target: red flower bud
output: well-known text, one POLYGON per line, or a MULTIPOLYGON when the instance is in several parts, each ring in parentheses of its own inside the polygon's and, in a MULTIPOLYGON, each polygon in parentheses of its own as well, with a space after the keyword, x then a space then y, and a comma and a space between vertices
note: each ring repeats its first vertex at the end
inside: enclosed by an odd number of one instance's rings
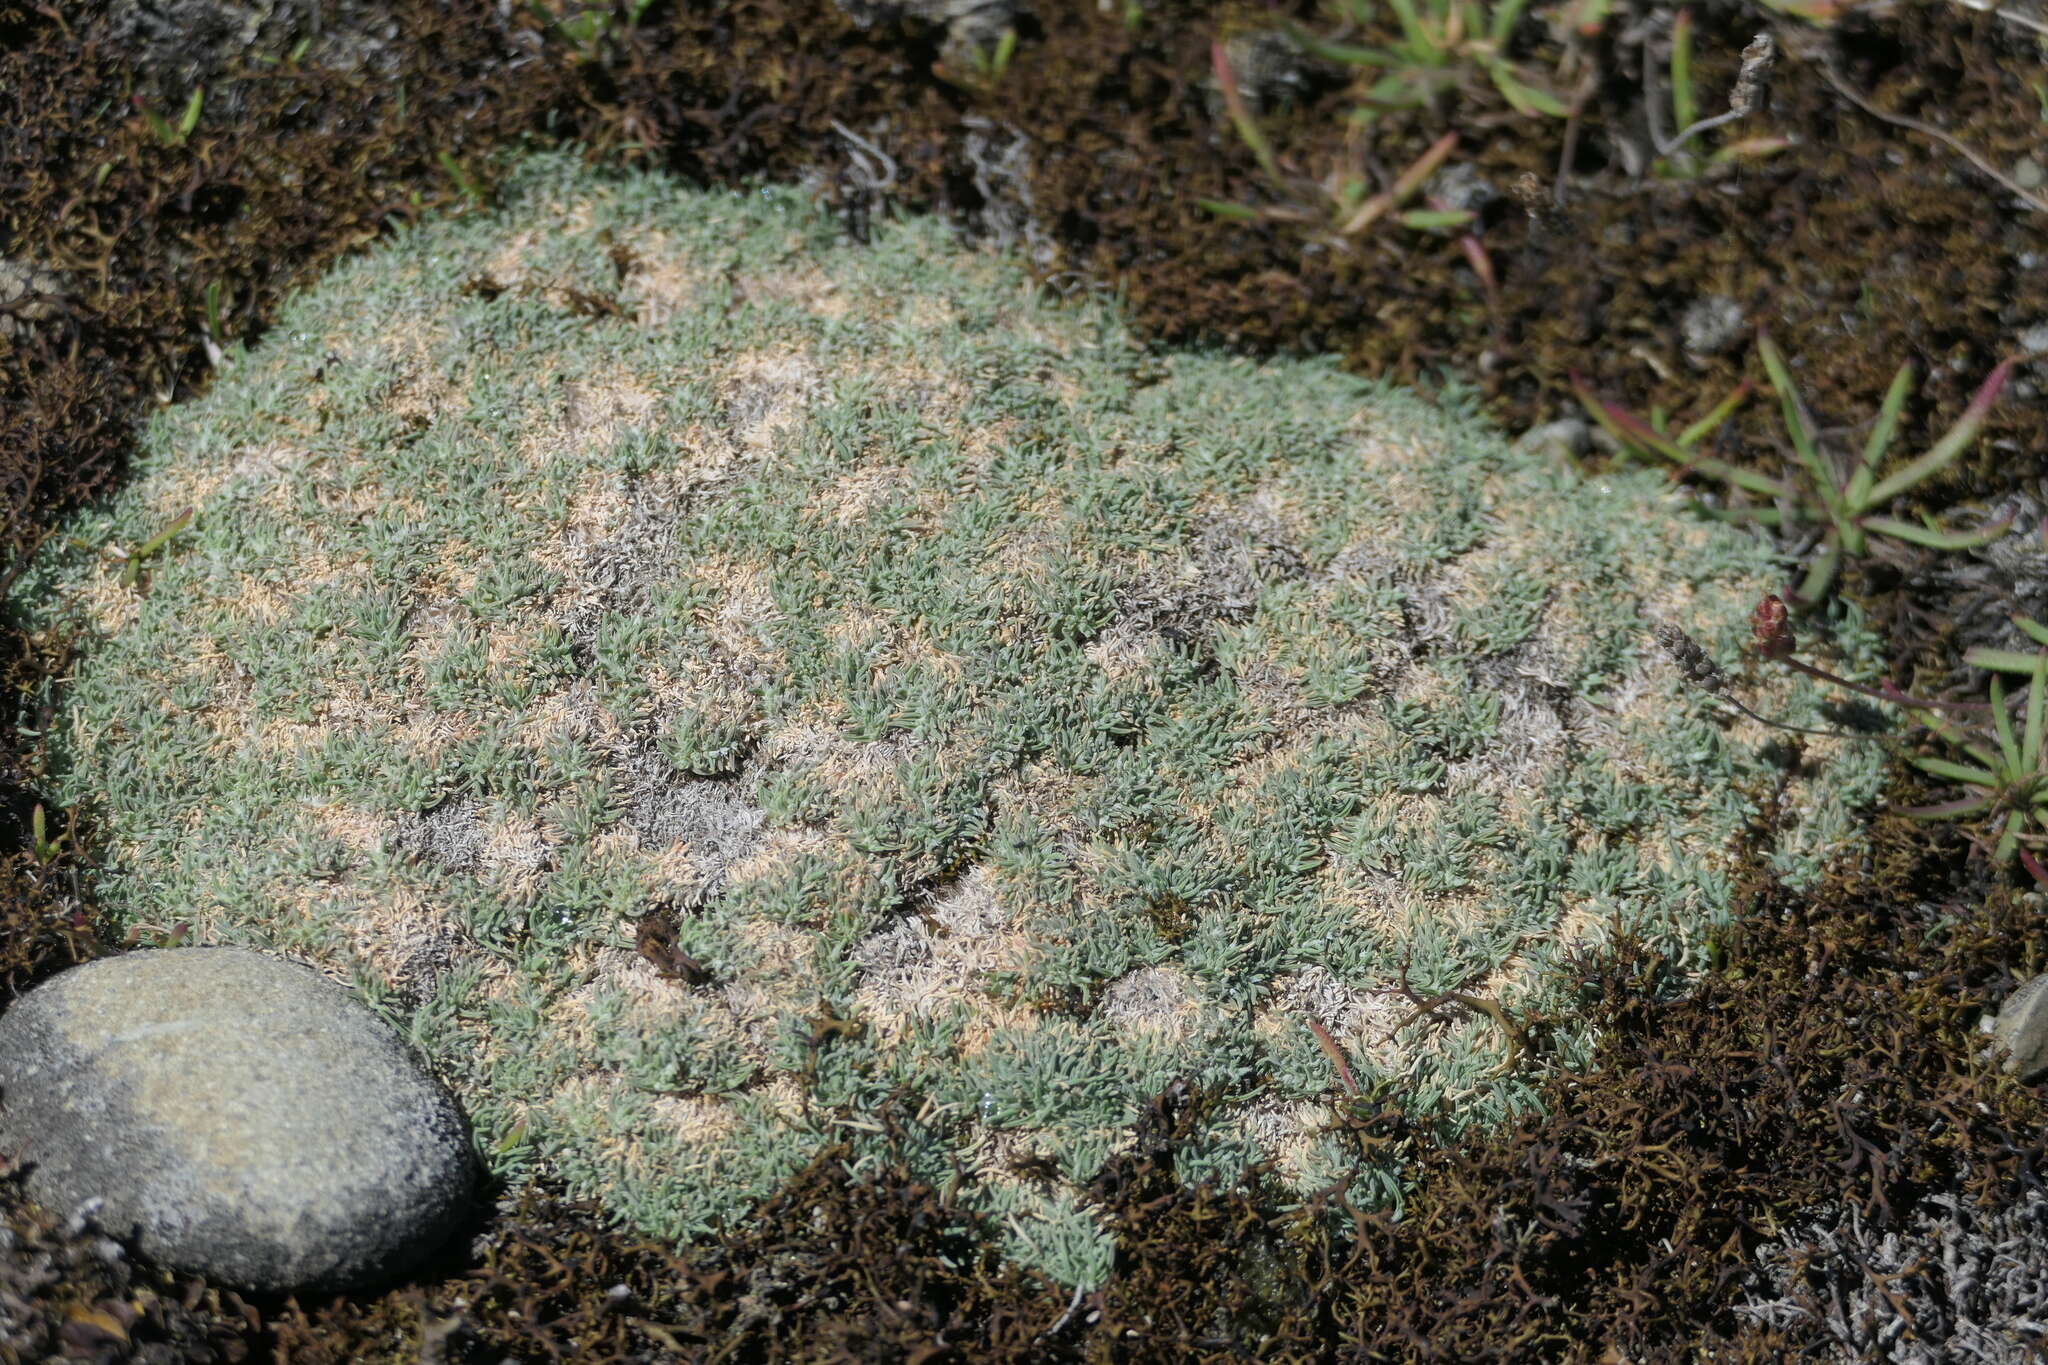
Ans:
POLYGON ((1759 603, 1752 616, 1752 649, 1764 659, 1779 660, 1789 658, 1796 648, 1796 639, 1789 623, 1789 612, 1783 600, 1775 594, 1767 594, 1759 603))

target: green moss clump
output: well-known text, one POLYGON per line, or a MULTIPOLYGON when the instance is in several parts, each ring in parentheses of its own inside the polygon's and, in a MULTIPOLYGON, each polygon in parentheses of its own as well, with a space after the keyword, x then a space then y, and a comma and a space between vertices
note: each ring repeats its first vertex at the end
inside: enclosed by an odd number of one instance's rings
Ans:
MULTIPOLYGON (((333 270, 204 396, 153 421, 135 479, 17 582, 16 609, 90 634, 54 734, 66 800, 94 811, 106 845, 105 905, 125 922, 297 953, 353 978, 448 1075, 502 1175, 544 1166, 646 1232, 684 1240, 742 1215, 831 1141, 880 1154, 888 1127, 1009 1231, 1016 1257, 1071 1284, 1100 1284, 1114 1249, 1080 1192, 1175 1078, 1213 1097, 1182 1173, 1228 1181, 1265 1159, 1300 1190, 1328 1184, 1350 1163, 1328 1123, 1338 1080, 1309 1023, 1342 1045, 1360 1082, 1467 1123, 1505 1119, 1533 1094, 1485 1017, 1449 1010, 1408 1025, 1400 986, 1491 995, 1513 1009, 1569 1010, 1552 967, 1565 947, 1627 924, 1686 964, 1729 909, 1734 848, 1764 806, 1785 813, 1774 856, 1796 881, 1850 842, 1881 773, 1875 745, 1811 739, 1789 770, 1777 734, 1715 714, 1653 653, 1646 619, 1674 621, 1730 662, 1746 612, 1770 581, 1763 547, 1686 515, 1653 473, 1590 481, 1506 445, 1454 396, 1435 407, 1320 364, 1145 353, 1104 304, 1049 301, 1013 262, 960 250, 934 222, 893 223, 858 247, 794 192, 698 193, 538 158, 512 178, 502 211, 431 224, 333 270), (198 515, 145 560, 112 552, 151 541, 188 506, 198 515)), ((1757 705, 1810 726, 1823 698, 1776 679, 1757 705)), ((1567 1023, 1553 1055, 1583 1061, 1590 1040, 1567 1023)), ((1853 664, 1872 652, 1852 619, 1841 633, 1853 664)), ((1379 1170, 1359 1187, 1392 1197, 1401 1172, 1379 1170)))

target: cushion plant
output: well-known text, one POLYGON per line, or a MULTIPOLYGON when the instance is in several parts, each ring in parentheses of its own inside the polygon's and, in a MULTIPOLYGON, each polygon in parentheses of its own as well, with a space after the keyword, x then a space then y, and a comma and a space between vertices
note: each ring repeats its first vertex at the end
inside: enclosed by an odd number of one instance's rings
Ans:
MULTIPOLYGON (((870 1161, 891 1141, 996 1219, 1016 1256, 1069 1284, 1099 1283, 1112 1254, 1081 1193, 1147 1103, 1178 1078, 1209 1099, 1182 1174, 1231 1181, 1262 1160, 1297 1191, 1324 1187, 1357 1165, 1327 1126, 1346 1082, 1467 1123, 1501 1121, 1529 1102, 1531 1067, 1584 1061, 1559 955, 1623 923, 1696 965, 1705 933, 1727 916, 1745 830, 1795 880, 1850 843, 1882 769, 1877 745, 1815 737, 1791 765, 1781 736, 1689 693, 1650 636, 1668 621, 1731 662, 1751 603, 1771 585, 1766 547, 1688 513, 1656 474, 1625 469, 1594 479, 1501 440, 1455 386, 1434 402, 1344 375, 1332 362, 1148 353, 1102 300, 1054 301, 1013 261, 959 247, 935 221, 892 222, 858 245, 795 190, 708 194, 548 157, 518 168, 495 209, 414 228, 334 269, 196 399, 152 421, 132 481, 72 524, 12 588, 16 613, 84 642, 50 735, 63 802, 92 813, 107 911, 128 927, 285 951, 326 966, 401 1024, 457 1090, 501 1175, 544 1170, 641 1229, 683 1240, 738 1216, 829 1143, 870 1161), (1405 987, 1562 1017, 1555 1044, 1503 1071, 1512 1043, 1483 1009, 1415 1010, 1405 987)), ((1755 700, 1814 725, 1822 689, 1779 675, 1755 700)), ((1398 1197, 1398 1169, 1356 1170, 1353 1200, 1398 1197)), ((1852 614, 1836 616, 1848 668, 1872 655, 1852 614)))

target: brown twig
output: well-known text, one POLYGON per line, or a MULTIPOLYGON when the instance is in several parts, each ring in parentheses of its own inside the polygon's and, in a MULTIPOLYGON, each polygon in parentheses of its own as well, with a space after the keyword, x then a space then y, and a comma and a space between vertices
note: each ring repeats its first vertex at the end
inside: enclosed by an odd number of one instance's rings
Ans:
POLYGON ((1501 1029, 1508 1042, 1508 1051, 1503 1063, 1489 1075, 1496 1078, 1512 1074, 1529 1045, 1526 1032, 1510 1020, 1503 1007, 1496 1001, 1458 991, 1445 991, 1425 1000, 1409 985, 1404 975, 1397 991, 1417 1007, 1390 1029, 1386 1037, 1390 1041, 1404 1028, 1432 1014, 1446 1004, 1457 1004, 1484 1014, 1501 1029))

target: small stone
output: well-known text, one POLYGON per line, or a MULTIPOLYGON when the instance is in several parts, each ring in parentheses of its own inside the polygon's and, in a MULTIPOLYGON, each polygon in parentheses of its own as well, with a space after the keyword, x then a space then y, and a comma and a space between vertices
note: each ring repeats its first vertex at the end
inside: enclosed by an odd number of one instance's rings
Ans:
POLYGON ((54 1209, 93 1205, 92 1223, 166 1266, 204 1273, 231 1287, 260 1290, 353 1288, 403 1270, 435 1247, 463 1218, 477 1170, 464 1121, 453 1100, 396 1033, 359 1001, 306 966, 235 947, 136 951, 72 968, 25 995, 0 1020, 0 1153, 28 1170, 28 1194, 54 1209))
MULTIPOLYGON (((1239 91, 1253 114, 1279 113, 1292 108, 1306 99, 1316 85, 1318 69, 1305 50, 1284 30, 1270 29, 1241 33, 1225 41, 1224 53, 1239 91)), ((1225 112, 1219 89, 1211 88, 1209 101, 1212 116, 1221 117, 1225 112)))
POLYGON ((2007 1074, 2016 1074, 2024 1083, 2031 1083, 2048 1074, 2048 973, 2043 973, 2022 984, 2006 999, 1997 1016, 1992 1031, 1995 1049, 2005 1052, 2003 1068, 2007 1074))
POLYGON ((2044 182, 2048 180, 2048 173, 2038 161, 2029 156, 2021 156, 2014 165, 2011 178, 2023 189, 2030 191, 2040 188, 2044 182))
POLYGON ((0 257, 0 340, 26 334, 37 324, 55 315, 64 299, 64 282, 58 275, 37 265, 0 257))
POLYGON ((1576 457, 1585 455, 1593 446, 1592 430, 1586 420, 1579 417, 1567 417, 1532 428, 1516 440, 1516 448, 1526 451, 1576 457))
POLYGON ((1434 175, 1425 187, 1425 197, 1442 201, 1447 208, 1481 214, 1502 197, 1499 190, 1482 176, 1472 164, 1461 162, 1445 167, 1434 175))
POLYGON ((840 9, 862 28, 897 23, 906 18, 943 28, 946 36, 939 55, 948 67, 963 71, 973 71, 976 55, 988 56, 1025 10, 1018 0, 837 0, 840 9))
POLYGON ((1736 300, 1720 295, 1707 295, 1695 299, 1684 311, 1680 324, 1683 348, 1689 355, 1705 357, 1719 354, 1729 349, 1744 335, 1746 316, 1736 300))

